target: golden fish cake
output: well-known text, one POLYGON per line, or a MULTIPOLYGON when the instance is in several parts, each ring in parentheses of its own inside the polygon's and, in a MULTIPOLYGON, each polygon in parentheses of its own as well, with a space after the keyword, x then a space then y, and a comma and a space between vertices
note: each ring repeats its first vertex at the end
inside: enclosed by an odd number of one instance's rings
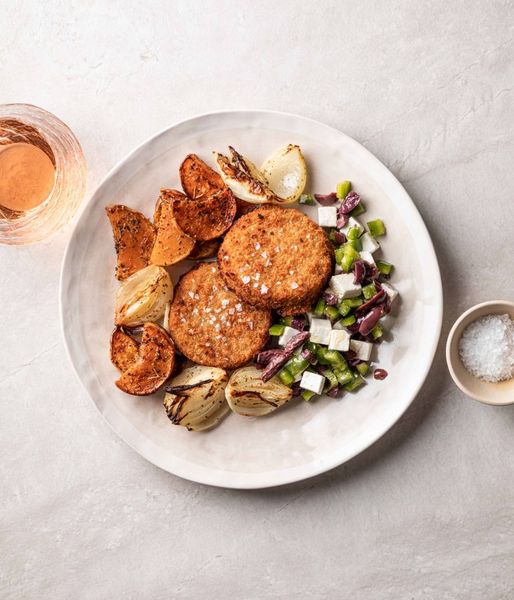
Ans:
POLYGON ((281 310, 289 314, 289 308, 311 305, 325 288, 332 273, 334 262, 334 251, 328 237, 320 227, 300 211, 264 204, 240 218, 227 233, 218 253, 218 262, 221 274, 226 283, 240 298, 253 305, 265 308, 281 310))
POLYGON ((226 285, 221 277, 216 262, 200 264, 182 276, 175 289, 173 302, 170 309, 169 322, 170 334, 180 352, 197 364, 228 369, 235 368, 250 361, 266 344, 271 320, 271 312, 265 309, 254 307, 239 299, 226 285))

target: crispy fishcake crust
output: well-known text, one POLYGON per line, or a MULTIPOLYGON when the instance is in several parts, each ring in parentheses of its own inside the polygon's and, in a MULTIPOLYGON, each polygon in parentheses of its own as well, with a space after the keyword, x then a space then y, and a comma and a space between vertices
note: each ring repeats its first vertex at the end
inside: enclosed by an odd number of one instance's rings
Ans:
POLYGON ((333 271, 334 251, 328 237, 320 227, 300 211, 276 206, 264 205, 241 217, 227 233, 218 253, 218 262, 221 274, 229 288, 248 303, 265 308, 288 309, 312 304, 324 289, 333 271))
POLYGON ((219 273, 216 262, 200 264, 181 277, 175 291, 169 317, 169 324, 171 336, 179 350, 188 358, 198 364, 229 369, 235 368, 248 362, 264 347, 268 338, 268 330, 271 323, 271 311, 251 306, 241 300, 227 288, 219 273))
POLYGON ((307 313, 311 311, 312 306, 315 302, 308 302, 305 304, 292 306, 288 306, 282 307, 278 311, 280 315, 284 317, 298 315, 307 313))

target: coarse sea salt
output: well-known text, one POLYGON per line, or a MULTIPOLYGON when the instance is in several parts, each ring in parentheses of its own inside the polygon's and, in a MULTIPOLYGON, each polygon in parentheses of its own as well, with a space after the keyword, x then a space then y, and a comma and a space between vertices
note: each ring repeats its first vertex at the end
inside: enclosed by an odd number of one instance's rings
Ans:
POLYGON ((514 377, 514 321, 505 313, 504 315, 490 315, 477 319, 466 328, 459 342, 459 354, 465 368, 473 375, 485 381, 496 382, 507 380, 514 377))

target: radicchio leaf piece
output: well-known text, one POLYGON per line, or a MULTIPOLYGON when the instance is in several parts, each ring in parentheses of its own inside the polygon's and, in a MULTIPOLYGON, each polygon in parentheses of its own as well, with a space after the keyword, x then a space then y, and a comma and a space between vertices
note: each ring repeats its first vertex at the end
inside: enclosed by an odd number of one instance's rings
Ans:
POLYGON ((334 306, 338 304, 339 302, 339 297, 335 294, 333 292, 326 290, 323 296, 323 300, 324 299, 326 304, 330 306, 334 306))
POLYGON ((301 346, 310 336, 310 332, 300 332, 292 338, 286 345, 283 350, 278 350, 278 353, 273 355, 265 367, 262 372, 262 380, 265 382, 272 378, 280 369, 284 363, 291 358, 295 350, 301 346))

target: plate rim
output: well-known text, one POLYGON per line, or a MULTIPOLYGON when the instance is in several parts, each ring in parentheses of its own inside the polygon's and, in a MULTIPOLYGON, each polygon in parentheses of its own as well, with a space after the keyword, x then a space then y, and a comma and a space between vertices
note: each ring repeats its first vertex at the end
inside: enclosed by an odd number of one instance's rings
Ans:
POLYGON ((331 470, 351 460, 374 444, 397 423, 415 399, 424 383, 433 364, 441 335, 443 315, 443 290, 439 263, 431 236, 424 220, 416 205, 402 184, 383 162, 361 143, 337 128, 312 118, 290 112, 262 109, 224 109, 201 113, 173 122, 147 138, 116 162, 103 178, 77 213, 64 251, 59 278, 58 300, 60 329, 67 357, 77 378, 88 397, 109 427, 120 439, 147 461, 168 473, 196 483, 230 489, 262 489, 282 486, 311 478, 331 470), (420 230, 418 234, 425 238, 424 245, 431 258, 430 262, 433 268, 432 280, 437 289, 433 289, 434 301, 433 309, 436 314, 436 322, 432 321, 434 335, 430 349, 429 358, 418 382, 414 387, 408 402, 369 437, 365 446, 347 454, 343 459, 339 457, 310 463, 312 467, 305 473, 287 477, 288 469, 281 470, 282 477, 278 482, 270 475, 269 480, 262 480, 263 474, 248 473, 242 478, 240 474, 207 468, 207 472, 214 475, 209 476, 187 473, 179 469, 172 471, 149 455, 146 449, 137 448, 125 434, 120 433, 101 410, 80 374, 72 355, 71 345, 68 341, 65 319, 65 280, 68 275, 71 251, 77 230, 87 209, 97 202, 109 180, 124 168, 125 164, 135 157, 143 148, 175 128, 186 123, 228 114, 272 116, 298 120, 330 130, 335 134, 345 137, 349 143, 359 149, 382 173, 390 178, 400 192, 406 196, 419 220, 420 230))

